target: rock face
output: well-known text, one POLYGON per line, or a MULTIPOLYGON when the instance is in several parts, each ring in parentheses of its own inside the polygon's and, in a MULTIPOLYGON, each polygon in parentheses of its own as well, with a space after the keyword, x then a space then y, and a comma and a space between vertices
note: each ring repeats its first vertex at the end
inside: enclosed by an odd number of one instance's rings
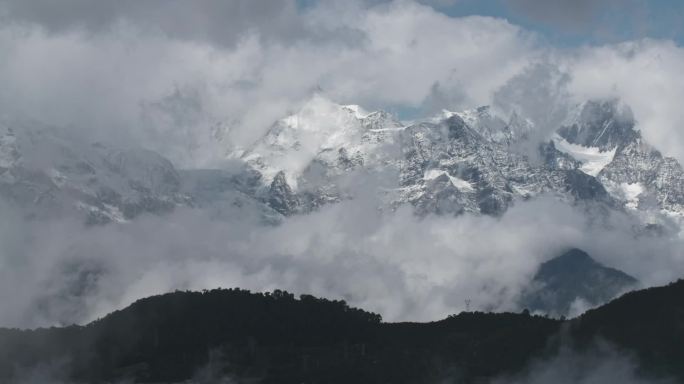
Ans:
POLYGON ((280 221, 283 212, 295 212, 297 196, 287 193, 287 183, 274 183, 273 199, 267 199, 261 192, 262 174, 242 165, 222 170, 179 170, 166 158, 155 152, 139 148, 120 149, 100 143, 87 143, 58 128, 45 126, 35 123, 17 122, 10 124, 0 124, 0 201, 33 219, 73 217, 92 225, 129 221, 143 214, 163 215, 181 207, 205 209, 217 217, 250 216, 259 221, 272 224, 280 221), (276 206, 278 198, 284 199, 283 206, 277 210, 268 205, 276 206))
POLYGON ((548 193, 570 203, 579 203, 611 209, 672 215, 684 214, 684 179, 681 166, 674 159, 663 156, 643 141, 629 109, 616 101, 591 101, 580 105, 569 116, 550 141, 541 144, 536 152, 526 153, 518 149, 534 127, 532 122, 514 113, 506 119, 497 116, 487 106, 458 113, 446 111, 438 117, 405 125, 384 112, 367 113, 355 106, 341 106, 316 97, 298 113, 278 121, 266 135, 252 146, 235 154, 263 176, 262 187, 272 207, 285 215, 305 212, 322 204, 338 201, 352 193, 344 189, 339 181, 343 176, 359 172, 372 175, 395 175, 392 183, 383 186, 383 197, 388 207, 411 203, 419 214, 458 214, 466 212, 499 216, 515 202, 548 193), (277 183, 280 191, 289 190, 289 200, 298 204, 283 205, 280 199, 271 200, 269 191, 276 175, 281 175, 277 183))
POLYGON ((639 134, 634 129, 634 118, 629 108, 621 105, 615 100, 603 102, 589 101, 577 107, 563 126, 558 130, 558 134, 571 143, 587 147, 596 147, 603 151, 609 151, 615 148, 620 147, 638 138, 639 134))
POLYGON ((636 288, 638 282, 635 278, 615 269, 607 267, 595 261, 584 251, 577 249, 571 249, 561 255, 542 264, 533 279, 531 285, 523 295, 521 302, 521 306, 533 312, 539 312, 556 316, 570 316, 578 314, 590 307, 594 307, 605 303, 628 290, 636 288))
POLYGON ((24 208, 29 216, 38 217, 77 213, 83 215, 90 224, 129 220, 145 212, 157 214, 170 211, 177 205, 187 204, 189 198, 180 192, 181 177, 171 163, 156 153, 142 149, 117 150, 100 144, 89 145, 49 127, 19 125, 16 129, 4 126, 0 128, 0 196, 14 206, 24 208))
POLYGON ((268 205, 280 213, 285 214, 299 211, 299 203, 298 198, 292 191, 285 178, 285 174, 281 171, 276 175, 271 183, 268 193, 268 205))
POLYGON ((663 211, 669 215, 681 216, 684 212, 684 173, 681 166, 674 158, 666 157, 643 140, 640 133, 635 128, 635 122, 628 108, 614 100, 602 102, 587 102, 580 106, 573 116, 558 132, 556 143, 568 143, 572 146, 565 152, 583 164, 579 168, 595 176, 605 189, 627 209, 646 211, 663 211))
POLYGON ((368 113, 354 105, 340 106, 316 96, 298 112, 276 122, 264 136, 249 147, 231 152, 232 160, 241 165, 231 170, 178 170, 159 154, 141 149, 116 149, 100 144, 83 143, 52 128, 20 124, 0 126, 0 195, 12 204, 27 208, 31 216, 51 215, 76 210, 94 224, 128 220, 144 213, 165 213, 179 206, 203 207, 226 215, 234 206, 251 207, 269 222, 276 222, 284 216, 306 213, 323 205, 353 198, 365 184, 354 178, 360 175, 375 181, 381 208, 393 209, 401 205, 412 205, 418 215, 471 213, 499 216, 516 202, 548 194, 570 203, 586 205, 593 212, 626 211, 645 218, 647 225, 684 216, 684 171, 676 160, 664 156, 643 141, 629 109, 616 101, 586 102, 576 108, 548 142, 531 151, 521 151, 535 125, 515 112, 503 119, 486 106, 458 113, 445 111, 438 117, 407 124, 382 111, 368 113))

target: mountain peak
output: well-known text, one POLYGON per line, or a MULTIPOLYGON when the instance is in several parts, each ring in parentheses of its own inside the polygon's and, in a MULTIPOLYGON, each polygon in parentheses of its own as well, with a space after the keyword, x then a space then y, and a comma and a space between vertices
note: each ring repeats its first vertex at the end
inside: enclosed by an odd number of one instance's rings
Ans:
POLYGON ((638 281, 633 277, 621 271, 607 267, 593 259, 589 254, 577 248, 573 248, 558 256, 541 264, 533 279, 531 288, 523 295, 522 304, 533 311, 539 311, 556 315, 575 315, 590 307, 602 304, 631 288, 635 287, 638 281))
POLYGON ((630 108, 616 99, 609 100, 591 100, 578 105, 558 130, 558 134, 570 143, 581 145, 585 147, 596 147, 603 151, 607 151, 624 146, 640 137, 639 132, 635 130, 635 119, 630 108))
POLYGON ((270 183, 278 172, 283 171, 289 185, 295 190, 299 188, 299 180, 314 162, 336 166, 338 161, 338 154, 342 150, 349 157, 359 159, 358 163, 371 164, 375 157, 373 153, 377 147, 390 139, 392 135, 402 129, 403 125, 387 112, 382 111, 368 112, 358 105, 343 105, 337 104, 321 96, 317 95, 304 104, 299 111, 276 122, 266 134, 250 148, 243 152, 240 157, 263 175, 265 182, 270 183))
POLYGON ((370 114, 360 106, 358 105, 343 105, 342 108, 352 113, 353 113, 356 118, 360 119, 364 118, 370 114))

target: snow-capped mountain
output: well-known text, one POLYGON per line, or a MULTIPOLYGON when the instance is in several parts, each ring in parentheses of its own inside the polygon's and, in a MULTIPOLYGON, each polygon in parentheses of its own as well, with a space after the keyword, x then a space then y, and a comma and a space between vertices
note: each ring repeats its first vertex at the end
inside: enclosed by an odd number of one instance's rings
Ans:
POLYGON ((144 212, 157 213, 166 212, 181 204, 188 204, 189 198, 180 192, 180 176, 170 162, 156 153, 142 149, 115 150, 100 144, 87 144, 57 129, 36 124, 16 123, 0 125, 0 196, 14 205, 25 209, 29 216, 41 217, 77 213, 84 215, 89 223, 99 223, 128 220, 144 212))
POLYGON ((555 141, 556 147, 582 163, 580 169, 596 177, 611 195, 618 200, 627 208, 633 210, 659 210, 671 215, 684 215, 684 172, 681 165, 673 158, 664 156, 657 150, 644 141, 639 131, 635 129, 636 123, 629 108, 614 100, 605 102, 587 102, 579 107, 573 118, 560 128, 555 141))
POLYGON ((277 222, 281 217, 311 211, 322 205, 353 198, 356 192, 352 181, 357 175, 383 180, 377 188, 385 208, 411 204, 419 215, 469 213, 499 215, 516 202, 547 193, 567 202, 637 213, 652 220, 653 215, 684 215, 684 172, 676 160, 662 155, 642 139, 629 108, 616 101, 590 101, 577 106, 549 141, 541 144, 535 154, 517 150, 535 128, 532 122, 516 113, 503 117, 488 107, 456 112, 444 111, 440 116, 408 124, 383 111, 367 112, 358 106, 337 104, 317 95, 294 114, 277 121, 264 136, 249 147, 231 152, 233 168, 217 170, 178 170, 160 154, 142 149, 115 149, 102 144, 84 143, 60 130, 35 124, 17 123, 0 125, 0 193, 3 198, 27 209, 29 215, 40 217, 75 211, 86 216, 89 223, 101 223, 129 220, 140 214, 169 212, 179 206, 207 208, 219 216, 237 207, 255 212, 268 222, 277 222))
POLYGON ((263 138, 247 149, 234 152, 232 156, 243 161, 261 174, 265 188, 257 195, 278 211, 286 215, 307 211, 323 204, 337 201, 346 195, 335 180, 353 170, 362 169, 369 172, 398 168, 401 157, 398 135, 405 127, 388 113, 381 111, 368 113, 356 105, 342 106, 317 95, 297 113, 277 121, 263 138))
MULTIPOLYGON (((526 138, 530 132, 534 129, 534 124, 528 119, 522 117, 514 111, 506 121, 497 114, 493 113, 490 106, 482 106, 477 108, 466 110, 462 112, 455 112, 444 110, 441 116, 444 119, 454 116, 460 117, 467 125, 489 141, 501 144, 511 144, 515 142, 526 138)), ((437 117, 433 122, 439 122, 441 118, 437 117)))
POLYGON ((128 221, 142 214, 166 214, 180 207, 205 209, 218 218, 243 214, 266 223, 277 223, 283 216, 255 197, 263 179, 260 173, 238 164, 229 169, 207 169, 177 170, 169 160, 156 152, 139 148, 117 148, 101 143, 88 143, 62 129, 46 126, 33 122, 0 123, 0 201, 20 210, 27 217, 39 219, 44 218, 69 216, 82 219, 89 224, 103 224, 128 221))
POLYGON ((289 185, 296 188, 303 177, 310 169, 313 163, 319 162, 339 172, 359 164, 371 168, 382 164, 388 157, 385 150, 388 144, 392 143, 396 132, 403 130, 404 126, 384 111, 368 113, 356 105, 343 106, 335 104, 317 95, 297 113, 277 121, 264 137, 245 151, 237 152, 234 156, 240 157, 263 175, 265 182, 273 181, 277 174, 282 171, 289 185))
POLYGON ((341 175, 357 172, 396 174, 396 184, 384 191, 388 205, 412 204, 419 213, 457 214, 464 212, 499 215, 515 202, 542 194, 552 194, 565 201, 586 203, 612 209, 680 214, 684 206, 682 168, 674 159, 665 157, 643 141, 629 109, 616 101, 590 101, 577 106, 549 141, 540 145, 538 153, 522 153, 516 149, 516 144, 526 139, 535 126, 532 122, 516 113, 504 118, 485 107, 459 112, 444 111, 440 116, 411 124, 404 124, 382 111, 367 113, 358 107, 337 105, 321 97, 315 97, 296 114, 277 121, 264 137, 249 148, 235 154, 263 176, 260 198, 285 215, 306 211, 322 204, 352 196, 337 181, 341 175))

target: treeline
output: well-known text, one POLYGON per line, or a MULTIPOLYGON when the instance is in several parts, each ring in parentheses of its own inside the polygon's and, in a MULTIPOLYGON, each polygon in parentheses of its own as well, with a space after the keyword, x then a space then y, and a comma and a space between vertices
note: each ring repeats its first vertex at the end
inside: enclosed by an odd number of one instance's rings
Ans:
POLYGON ((644 374, 674 376, 684 381, 684 333, 684 281, 669 286, 632 293, 574 320, 563 321, 522 314, 461 313, 433 323, 383 323, 379 315, 350 307, 343 301, 326 300, 307 295, 296 297, 289 292, 255 293, 238 289, 221 289, 199 292, 176 292, 140 300, 128 307, 87 325, 35 330, 0 330, 0 382, 9 382, 34 369, 49 367, 52 375, 77 382, 110 382, 121 378, 141 382, 180 382, 201 375, 213 377, 229 376, 240 382, 280 383, 416 383, 442 381, 477 382, 501 375, 514 374, 524 368, 532 358, 554 354, 569 339, 574 348, 587 348, 597 336, 635 352, 644 363, 644 374))

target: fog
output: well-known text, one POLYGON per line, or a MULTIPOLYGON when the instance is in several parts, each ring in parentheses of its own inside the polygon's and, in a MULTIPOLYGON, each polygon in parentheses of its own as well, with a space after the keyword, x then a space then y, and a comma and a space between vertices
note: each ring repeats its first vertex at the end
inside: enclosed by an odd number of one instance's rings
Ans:
MULTIPOLYGON (((620 97, 631 107, 645 137, 664 153, 684 159, 682 150, 684 115, 677 101, 682 99, 684 50, 673 41, 646 39, 570 47, 554 46, 540 35, 502 19, 477 16, 453 18, 438 10, 444 2, 380 1, 310 1, 306 7, 291 2, 241 1, 228 3, 217 1, 175 2, 162 7, 153 2, 122 1, 112 5, 72 0, 61 4, 0 0, 0 82, 0 116, 31 118, 48 124, 71 127, 82 136, 125 144, 135 143, 160 152, 182 167, 220 166, 230 148, 252 144, 275 120, 300 107, 316 91, 341 104, 360 104, 369 110, 384 108, 410 119, 443 109, 456 110, 510 101, 506 96, 531 95, 530 100, 518 99, 516 107, 526 110, 544 133, 554 120, 547 113, 590 98, 620 97), (547 78, 556 86, 551 97, 533 96, 537 83, 547 78), (176 23, 177 14, 194 22, 176 23), (509 91, 513 87, 522 89, 516 94, 509 91)), ((604 6, 582 1, 572 8, 563 1, 545 2, 560 16, 579 19, 604 6)), ((518 0, 510 5, 522 9, 536 8, 539 2, 518 0)))
POLYGON ((217 219, 209 212, 196 209, 181 209, 164 216, 145 216, 128 223, 85 227, 79 220, 30 220, 12 212, 12 207, 4 207, 0 222, 0 239, 4 242, 0 255, 0 325, 20 328, 88 322, 143 297, 175 290, 239 287, 256 291, 284 290, 346 300, 352 305, 380 313, 385 320, 436 320, 465 309, 465 299, 471 300, 470 309, 493 311, 518 310, 516 299, 542 262, 570 247, 582 247, 600 262, 627 272, 648 286, 666 283, 684 274, 681 240, 675 235, 670 238, 634 237, 629 217, 611 216, 608 226, 589 222, 583 208, 568 206, 549 197, 518 203, 500 218, 470 215, 455 217, 417 217, 409 206, 394 211, 380 211, 373 194, 360 194, 357 199, 323 207, 319 211, 287 219, 279 225, 264 225, 256 218, 249 220, 250 212, 236 212, 217 219))
POLYGON ((513 376, 497 378, 491 381, 492 384, 543 384, 547 383, 572 384, 590 384, 613 383, 638 384, 665 384, 674 383, 674 380, 660 378, 656 379, 643 377, 639 372, 637 360, 630 352, 621 350, 601 340, 596 340, 592 346, 580 351, 569 345, 563 345, 557 353, 551 356, 539 357, 533 361, 529 365, 523 372, 513 376))

